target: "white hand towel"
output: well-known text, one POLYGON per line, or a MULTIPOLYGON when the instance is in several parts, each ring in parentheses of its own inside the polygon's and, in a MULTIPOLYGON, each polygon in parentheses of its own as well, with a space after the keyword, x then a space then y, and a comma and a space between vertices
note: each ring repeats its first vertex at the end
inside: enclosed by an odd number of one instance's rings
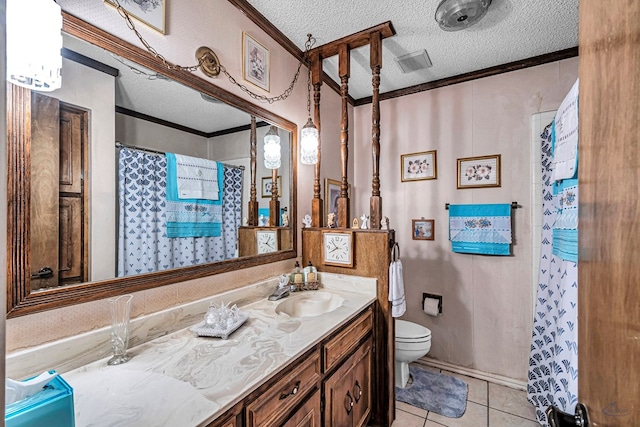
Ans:
POLYGON ((178 198, 183 199, 196 199, 219 200, 219 192, 217 162, 205 159, 176 154, 176 163, 178 198))
POLYGON ((401 260, 391 262, 389 269, 389 299, 392 303, 392 317, 400 317, 406 312, 406 303, 403 278, 403 270, 401 260))

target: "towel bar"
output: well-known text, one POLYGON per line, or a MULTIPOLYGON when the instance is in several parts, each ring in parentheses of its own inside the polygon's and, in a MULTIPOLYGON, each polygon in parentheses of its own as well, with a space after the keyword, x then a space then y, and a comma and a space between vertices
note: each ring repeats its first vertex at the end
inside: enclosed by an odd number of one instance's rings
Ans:
MULTIPOLYGON (((511 202, 511 207, 512 209, 516 209, 520 207, 517 202, 513 201, 515 202, 511 202)), ((448 210, 449 210, 450 203, 445 203, 445 209, 448 210)))

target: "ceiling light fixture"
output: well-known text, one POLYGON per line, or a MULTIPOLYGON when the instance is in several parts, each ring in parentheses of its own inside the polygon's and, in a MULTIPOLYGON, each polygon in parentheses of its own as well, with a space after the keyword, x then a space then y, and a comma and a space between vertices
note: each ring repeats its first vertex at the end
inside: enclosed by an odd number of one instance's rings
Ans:
POLYGON ((54 0, 36 0, 32 1, 16 0, 8 0, 6 6, 6 31, 7 35, 6 58, 7 63, 6 78, 9 82, 29 89, 49 92, 61 87, 62 50, 62 18, 60 6, 54 0))
MULTIPOLYGON (((318 162, 319 140, 319 132, 311 117, 311 70, 310 66, 308 70, 307 91, 307 106, 308 118, 307 122, 301 130, 301 147, 300 160, 302 164, 313 165, 318 162)), ((308 34, 308 39, 305 45, 305 51, 308 55, 310 48, 315 42, 311 34, 308 34)), ((309 57, 305 59, 309 62, 309 57)))
POLYGON ((478 22, 486 13, 491 3, 491 0, 442 0, 436 9, 435 18, 441 28, 446 31, 458 31, 471 26, 478 22))

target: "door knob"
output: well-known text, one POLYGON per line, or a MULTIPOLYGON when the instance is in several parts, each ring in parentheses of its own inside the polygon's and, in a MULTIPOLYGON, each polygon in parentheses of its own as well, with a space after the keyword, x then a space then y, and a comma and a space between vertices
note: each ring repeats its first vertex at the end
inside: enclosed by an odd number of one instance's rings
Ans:
POLYGON ((574 415, 563 412, 554 406, 549 406, 545 411, 549 425, 549 427, 571 427, 575 426, 582 427, 589 427, 590 425, 586 407, 579 402, 576 406, 574 415))
POLYGON ((36 273, 32 273, 31 275, 31 279, 33 279, 48 278, 53 276, 53 271, 51 267, 43 267, 36 273))

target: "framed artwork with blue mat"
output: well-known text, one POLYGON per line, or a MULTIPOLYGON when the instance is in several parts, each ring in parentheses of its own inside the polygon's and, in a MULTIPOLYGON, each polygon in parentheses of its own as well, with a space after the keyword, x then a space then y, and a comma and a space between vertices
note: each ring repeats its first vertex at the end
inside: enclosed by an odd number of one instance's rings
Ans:
POLYGON ((451 418, 459 418, 465 413, 468 390, 467 384, 462 380, 446 375, 434 372, 428 371, 417 366, 409 365, 409 371, 414 381, 405 388, 396 387, 396 400, 401 401, 413 406, 451 418))

